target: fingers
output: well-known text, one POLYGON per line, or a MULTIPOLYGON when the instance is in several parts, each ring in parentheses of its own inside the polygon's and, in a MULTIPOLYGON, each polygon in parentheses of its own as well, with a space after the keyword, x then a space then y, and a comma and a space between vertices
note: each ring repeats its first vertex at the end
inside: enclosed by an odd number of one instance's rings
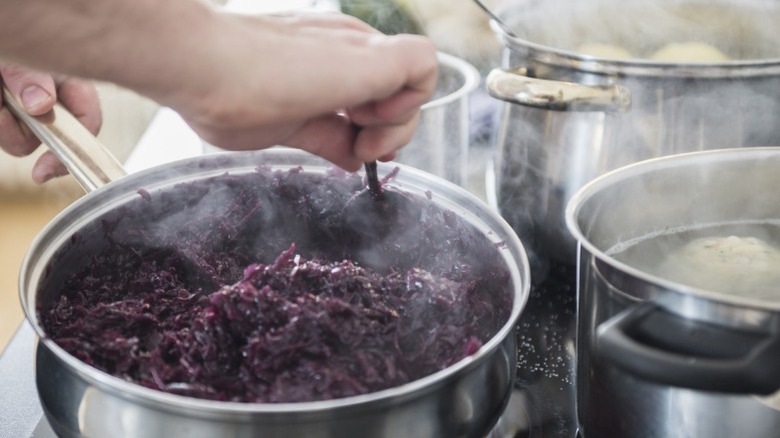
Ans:
POLYGON ((364 127, 360 130, 355 140, 353 149, 355 157, 364 162, 375 160, 389 161, 395 157, 397 150, 409 143, 414 133, 418 123, 419 117, 419 111, 411 120, 404 124, 390 125, 379 125, 364 127))
MULTIPOLYGON (((50 110, 56 99, 56 89, 54 81, 50 75, 13 66, 0 65, 0 72, 4 85, 15 98, 30 114, 37 115, 44 114, 50 110)), ((16 156, 26 156, 36 149, 40 142, 30 131, 22 126, 4 105, 0 110, 0 146, 9 153, 16 156)))
POLYGON ((356 123, 362 126, 381 124, 391 124, 406 123, 417 113, 422 105, 429 101, 435 89, 438 77, 438 63, 435 46, 427 39, 411 35, 397 35, 386 41, 384 45, 392 58, 397 70, 405 73, 401 83, 390 94, 356 107, 350 108, 350 117, 356 123))
POLYGON ((6 86, 14 97, 19 101, 29 114, 34 115, 42 115, 49 111, 53 106, 56 100, 56 89, 54 80, 51 75, 45 73, 34 71, 16 66, 7 66, 0 66, 0 73, 6 86))
POLYGON ((357 135, 356 128, 347 117, 336 113, 331 113, 311 119, 291 136, 284 141, 284 145, 301 149, 326 159, 346 170, 353 171, 359 170, 363 163, 361 159, 354 155, 353 145, 357 135))
POLYGON ((34 182, 41 184, 53 178, 66 175, 68 172, 66 168, 52 152, 46 150, 38 159, 33 167, 32 176, 34 182))
POLYGON ((393 38, 390 49, 394 55, 399 69, 406 72, 402 85, 388 96, 351 108, 348 113, 352 121, 363 128, 357 138, 354 147, 354 155, 365 161, 376 159, 389 160, 396 156, 396 151, 411 140, 419 119, 421 106, 428 102, 435 89, 438 75, 438 64, 435 47, 426 40, 414 36, 400 35, 393 38))
POLYGON ((79 121, 83 125, 96 136, 102 125, 102 113, 100 110, 100 102, 98 93, 96 88, 92 82, 73 78, 66 78, 59 83, 57 90, 57 98, 79 121))
MULTIPOLYGON (((91 82, 70 78, 66 78, 58 82, 49 74, 14 66, 0 65, 0 73, 4 85, 30 115, 42 115, 48 113, 58 100, 86 127, 94 134, 98 133, 102 123, 102 116, 97 90, 91 82)), ((40 144, 40 140, 36 137, 10 113, 4 104, 0 111, 0 146, 10 154, 18 156, 30 155, 40 144)), ((35 182, 42 183, 54 177, 65 175, 67 170, 52 153, 46 152, 40 156, 33 168, 32 177, 35 182)))
MULTIPOLYGON (((100 109, 99 96, 95 87, 91 82, 70 78, 66 78, 58 85, 57 98, 77 119, 84 126, 95 135, 99 132, 102 122, 102 113, 100 109)), ((33 168, 32 177, 36 183, 43 183, 53 178, 68 174, 66 167, 48 150, 38 158, 33 168)))

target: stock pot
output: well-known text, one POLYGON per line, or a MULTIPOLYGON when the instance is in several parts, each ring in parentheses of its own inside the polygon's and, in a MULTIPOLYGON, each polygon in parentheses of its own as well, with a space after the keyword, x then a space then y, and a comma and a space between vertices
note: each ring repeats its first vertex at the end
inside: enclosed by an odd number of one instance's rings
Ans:
POLYGON ((576 243, 564 225, 564 208, 575 191, 593 178, 615 168, 649 158, 690 151, 734 147, 780 145, 780 124, 776 123, 780 101, 780 53, 776 23, 780 22, 780 2, 759 0, 676 1, 566 0, 519 0, 496 12, 515 36, 492 26, 503 47, 502 66, 489 73, 486 84, 491 95, 502 101, 495 137, 497 151, 489 173, 490 200, 524 240, 535 274, 544 272, 549 258, 574 264, 576 243), (710 62, 687 62, 648 59, 665 44, 698 41, 718 48, 729 59, 710 62), (601 52, 580 52, 583 44, 604 44, 628 50, 632 57, 622 58, 601 52))
MULTIPOLYGON (((702 289, 693 281, 674 279, 653 269, 652 265, 672 253, 662 249, 652 261, 647 254, 635 259, 624 258, 615 249, 657 235, 672 238, 687 236, 688 231, 717 234, 727 231, 743 237, 761 230, 776 230, 780 216, 780 200, 775 189, 780 183, 780 148, 765 147, 696 152, 658 158, 622 167, 590 181, 572 197, 566 211, 566 223, 579 244, 576 378, 578 423, 584 438, 641 437, 776 437, 780 425, 780 291, 761 298, 748 288, 702 289)), ((770 244, 780 246, 777 234, 770 244)))

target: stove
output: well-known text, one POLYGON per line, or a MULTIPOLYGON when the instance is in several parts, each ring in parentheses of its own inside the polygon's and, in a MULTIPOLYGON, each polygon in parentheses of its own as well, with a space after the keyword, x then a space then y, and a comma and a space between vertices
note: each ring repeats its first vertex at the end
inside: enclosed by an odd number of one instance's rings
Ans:
POLYGON ((488 434, 488 438, 573 438, 577 436, 577 425, 575 409, 575 382, 574 378, 575 360, 574 347, 576 323, 576 267, 567 265, 554 265, 545 279, 532 286, 528 302, 520 317, 517 330, 518 356, 515 384, 507 407, 493 431, 488 434))

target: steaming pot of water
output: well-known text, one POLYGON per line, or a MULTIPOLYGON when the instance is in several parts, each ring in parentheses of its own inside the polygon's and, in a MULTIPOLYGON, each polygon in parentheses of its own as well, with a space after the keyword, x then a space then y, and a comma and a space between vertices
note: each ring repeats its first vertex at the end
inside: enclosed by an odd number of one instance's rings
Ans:
POLYGON ((780 124, 775 122, 780 109, 780 50, 776 43, 780 38, 780 1, 695 0, 629 1, 523 0, 514 2, 496 12, 517 36, 509 35, 496 25, 493 29, 504 46, 502 66, 488 74, 488 89, 492 96, 508 102, 501 106, 495 140, 497 151, 488 182, 493 202, 524 241, 534 268, 543 272, 547 258, 575 263, 575 242, 564 225, 564 207, 575 191, 593 178, 615 168, 641 160, 676 153, 728 147, 780 145, 780 124))
POLYGON ((780 147, 763 147, 701 151, 651 159, 622 167, 594 179, 574 194, 564 214, 568 227, 578 242, 577 413, 580 430, 585 438, 631 437, 775 437, 780 427, 780 291, 775 280, 780 266, 780 201, 775 188, 780 184, 780 147), (719 276, 719 284, 703 282, 701 276, 719 276))

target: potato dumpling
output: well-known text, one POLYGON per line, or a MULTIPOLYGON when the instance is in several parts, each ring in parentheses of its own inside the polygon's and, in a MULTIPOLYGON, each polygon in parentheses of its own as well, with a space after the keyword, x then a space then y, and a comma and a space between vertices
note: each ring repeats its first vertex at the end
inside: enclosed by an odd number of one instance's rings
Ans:
POLYGON ((614 45, 598 43, 587 43, 577 47, 575 51, 582 54, 587 55, 604 58, 619 59, 628 59, 633 58, 633 55, 627 50, 621 47, 614 45))
POLYGON ((711 45, 699 42, 683 42, 681 43, 671 43, 664 46, 652 54, 649 59, 657 61, 688 63, 712 63, 729 61, 729 59, 722 51, 711 45))
POLYGON ((718 292, 765 299, 780 300, 780 250, 760 239, 753 237, 726 236, 728 237, 709 237, 696 239, 669 253, 659 266, 658 272, 662 277, 687 285, 718 292))

